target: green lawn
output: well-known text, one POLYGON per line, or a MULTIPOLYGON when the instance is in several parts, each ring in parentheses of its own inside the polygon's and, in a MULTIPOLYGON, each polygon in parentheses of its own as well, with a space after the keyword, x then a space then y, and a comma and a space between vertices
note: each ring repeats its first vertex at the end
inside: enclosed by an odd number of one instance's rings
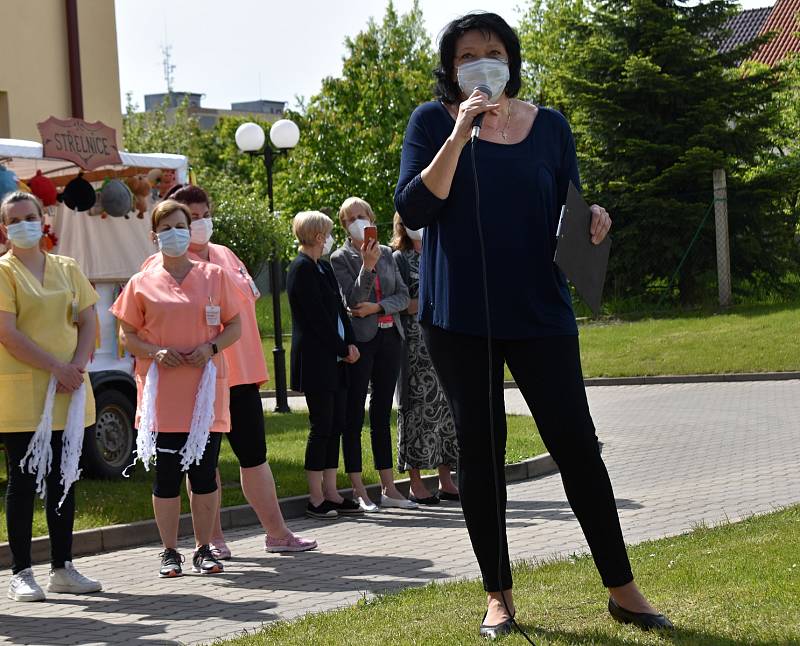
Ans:
MULTIPOLYGON (((713 529, 701 528, 683 536, 644 543, 629 551, 638 583, 656 606, 672 619, 678 630, 670 636, 648 633, 615 623, 606 612, 606 595, 590 557, 584 556, 543 564, 520 564, 515 571, 515 599, 520 623, 539 646, 598 644, 607 646, 676 644, 701 646, 768 645, 799 645, 800 639, 800 506, 713 529)), ((307 616, 295 622, 275 624, 256 634, 224 642, 229 646, 332 644, 368 644, 417 645, 486 644, 476 635, 486 599, 478 581, 427 585, 363 601, 348 609, 307 616)), ((521 644, 525 641, 518 635, 507 639, 507 644, 521 644)))
MULTIPOLYGON (((77 486, 75 530, 153 518, 150 494, 152 473, 146 473, 138 463, 133 478, 115 481, 81 480, 77 486)), ((308 425, 306 413, 278 414, 266 413, 266 420, 269 461, 275 477, 279 498, 308 493, 303 464, 308 425)), ((507 461, 515 462, 546 452, 531 417, 508 416, 509 427, 507 461)), ((219 463, 223 482, 223 506, 246 504, 240 488, 238 463, 227 442, 223 440, 219 463)), ((378 482, 377 472, 373 469, 368 429, 362 437, 364 474, 363 478, 366 484, 378 482)), ((48 534, 42 505, 37 503, 34 520, 34 537, 48 534)), ((0 541, 7 541, 4 505, 0 504, 0 541)), ((0 496, 5 496, 6 478, 4 463, 0 458, 0 496)), ((343 488, 350 486, 341 462, 337 484, 343 488)), ((188 499, 182 494, 182 509, 188 513, 188 499)), ((396 427, 393 419, 393 441, 396 448, 396 427)), ((396 473, 398 479, 408 475, 396 473)))
MULTIPOLYGON (((800 303, 736 306, 724 314, 700 311, 636 320, 616 319, 598 322, 587 322, 580 325, 581 356, 585 377, 606 377, 683 374, 782 371, 795 371, 800 369, 800 303)), ((267 337, 261 340, 271 373, 275 374, 272 356, 273 338, 267 337)), ((288 375, 290 333, 284 340, 288 375)), ((513 379, 506 368, 506 380, 513 379)), ((273 388, 271 381, 266 387, 273 388)))

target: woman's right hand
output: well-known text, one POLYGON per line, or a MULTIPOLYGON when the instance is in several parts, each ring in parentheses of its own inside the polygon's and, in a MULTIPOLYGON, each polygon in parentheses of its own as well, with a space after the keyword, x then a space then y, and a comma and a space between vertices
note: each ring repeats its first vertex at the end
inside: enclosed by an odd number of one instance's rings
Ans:
POLYGON ((157 364, 169 367, 177 367, 185 363, 184 357, 180 353, 173 349, 169 348, 162 348, 154 353, 153 357, 157 364))
POLYGON ((462 144, 466 144, 471 138, 472 127, 474 119, 480 114, 487 112, 496 110, 500 107, 500 103, 490 103, 486 95, 476 89, 468 98, 459 105, 458 112, 455 125, 451 136, 462 144))
POLYGON ((52 373, 56 378, 58 383, 57 388, 58 392, 64 392, 71 393, 78 389, 83 382, 83 371, 77 365, 70 363, 60 363, 53 369, 52 373))
POLYGON ((373 271, 380 257, 381 253, 380 246, 376 240, 371 239, 362 243, 361 249, 363 266, 368 271, 373 271))

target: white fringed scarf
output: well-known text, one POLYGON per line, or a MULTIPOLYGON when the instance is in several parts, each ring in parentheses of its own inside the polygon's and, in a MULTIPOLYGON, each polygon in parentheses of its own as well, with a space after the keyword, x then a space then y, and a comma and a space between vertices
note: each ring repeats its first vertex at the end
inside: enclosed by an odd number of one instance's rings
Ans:
MULTIPOLYGON (((216 391, 216 368, 213 361, 208 361, 203 371, 196 395, 188 437, 186 442, 180 450, 182 471, 187 471, 192 464, 199 464, 203 456, 211 428, 215 419, 214 410, 216 391)), ((157 449, 156 444, 158 429, 156 409, 156 402, 158 390, 158 365, 153 361, 147 373, 144 389, 142 394, 141 409, 136 445, 136 455, 134 463, 139 459, 147 471, 155 462, 159 451, 172 451, 165 449, 157 449)))
MULTIPOLYGON (((73 483, 81 477, 79 465, 85 428, 85 414, 86 386, 82 383, 80 387, 72 393, 62 438, 62 450, 60 471, 63 494, 56 508, 59 510, 65 500, 73 483)), ((22 470, 36 475, 36 490, 43 499, 46 493, 46 478, 50 472, 53 458, 51 442, 52 438, 53 411, 55 399, 57 379, 51 374, 48 384, 43 411, 38 425, 26 453, 18 465, 22 470)))

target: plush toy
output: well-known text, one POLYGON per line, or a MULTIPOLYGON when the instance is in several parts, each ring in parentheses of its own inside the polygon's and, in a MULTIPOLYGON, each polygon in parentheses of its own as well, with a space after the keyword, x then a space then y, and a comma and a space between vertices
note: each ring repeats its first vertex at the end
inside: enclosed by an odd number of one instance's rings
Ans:
POLYGON ((97 197, 94 189, 88 181, 83 178, 83 173, 79 173, 79 175, 68 183, 58 197, 58 200, 64 203, 67 207, 76 211, 88 211, 95 204, 97 197))
POLYGON ((162 177, 162 170, 156 168, 150 170, 147 175, 147 179, 151 185, 151 196, 155 202, 160 199, 160 185, 162 177))
POLYGON ((0 201, 7 194, 18 190, 18 178, 14 173, 1 164, 0 165, 0 201))
POLYGON ((129 212, 133 209, 134 203, 133 194, 125 183, 118 179, 111 179, 104 183, 99 195, 101 204, 105 213, 112 217, 122 217, 129 218, 129 212))
POLYGON ((42 238, 41 247, 46 251, 51 251, 58 243, 58 239, 52 229, 51 224, 45 224, 43 227, 43 234, 42 238))
POLYGON ((17 185, 17 190, 23 192, 27 193, 32 194, 32 192, 29 186, 23 180, 19 179, 17 185))
POLYGON ((40 169, 36 174, 28 183, 32 193, 38 197, 42 202, 44 206, 51 206, 57 204, 57 190, 55 185, 52 180, 44 175, 40 169))
POLYGON ((147 198, 150 196, 152 188, 150 183, 142 174, 126 179, 126 184, 134 196, 135 202, 135 207, 138 219, 143 219, 144 215, 147 210, 147 198))

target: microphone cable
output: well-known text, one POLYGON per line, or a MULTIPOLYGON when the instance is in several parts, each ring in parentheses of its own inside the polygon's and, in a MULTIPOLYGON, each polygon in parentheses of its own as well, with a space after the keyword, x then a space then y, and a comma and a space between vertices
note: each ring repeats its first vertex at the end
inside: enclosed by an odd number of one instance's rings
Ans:
MULTIPOLYGON (((470 152, 475 195, 475 212, 481 262, 484 304, 486 319, 488 362, 489 410, 489 429, 491 449, 491 461, 494 485, 498 531, 498 583, 501 579, 503 564, 503 512, 501 508, 501 501, 494 422, 493 379, 493 361, 492 338, 485 244, 480 215, 480 199, 478 177, 476 167, 475 144, 477 137, 474 131, 470 141, 470 152)), ((514 627, 532 646, 536 645, 524 630, 517 622, 514 614, 510 610, 500 582, 500 592, 502 601, 514 627)))

